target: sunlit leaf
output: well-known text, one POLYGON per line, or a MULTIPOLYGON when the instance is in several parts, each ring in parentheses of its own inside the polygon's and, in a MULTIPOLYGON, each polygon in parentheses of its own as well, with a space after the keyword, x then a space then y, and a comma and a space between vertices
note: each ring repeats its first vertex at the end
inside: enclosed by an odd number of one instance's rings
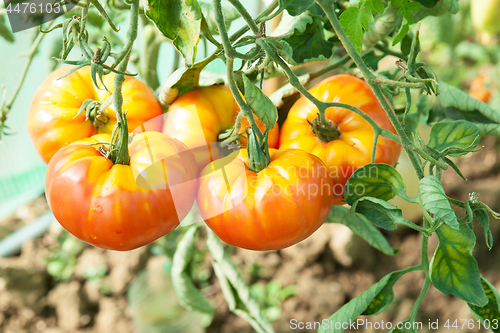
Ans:
POLYGON ((436 218, 441 220, 454 229, 458 230, 460 227, 459 223, 441 184, 439 180, 436 176, 426 176, 420 182, 418 192, 424 208, 425 209, 436 218))
POLYGON ((276 107, 268 97, 257 87, 250 81, 246 75, 243 75, 244 86, 245 90, 244 96, 248 104, 262 123, 266 125, 270 128, 274 128, 276 124, 278 113, 276 107))
POLYGON ((464 155, 474 150, 478 143, 480 138, 480 131, 476 126, 469 122, 464 120, 457 120, 457 121, 437 123, 431 128, 430 135, 429 145, 433 148, 445 155, 457 156, 464 155))

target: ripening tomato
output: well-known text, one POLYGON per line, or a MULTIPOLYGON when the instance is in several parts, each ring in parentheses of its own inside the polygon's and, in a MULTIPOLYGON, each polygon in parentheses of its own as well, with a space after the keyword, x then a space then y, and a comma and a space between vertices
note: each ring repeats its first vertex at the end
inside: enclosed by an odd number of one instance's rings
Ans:
POLYGON ((161 133, 151 131, 136 135, 129 147, 130 165, 114 164, 97 150, 97 145, 89 145, 101 142, 110 142, 110 134, 99 134, 73 143, 60 149, 49 162, 46 177, 46 197, 55 217, 63 227, 79 239, 101 248, 116 250, 130 250, 147 244, 172 231, 189 212, 195 200, 197 166, 193 156, 182 143, 161 133))
MULTIPOLYGON (((221 133, 232 128, 235 120, 239 112, 239 108, 232 95, 229 88, 223 85, 214 85, 207 87, 201 87, 193 89, 183 94, 172 103, 167 111, 163 129, 164 133, 183 142, 189 149, 193 150, 194 154, 199 166, 200 170, 210 162, 215 160, 221 156, 213 145, 208 144, 218 142, 218 138, 221 133)), ((269 139, 268 143, 270 148, 276 148, 278 143, 279 135, 279 130, 277 124, 269 133, 269 139)), ((240 134, 244 134, 244 129, 249 125, 247 119, 243 116, 240 134)), ((265 127, 257 118, 256 121, 259 127, 263 132, 265 127)), ((246 138, 240 137, 240 144, 247 144, 246 138)))
MULTIPOLYGON (((318 156, 326 165, 329 169, 329 174, 335 181, 334 205, 342 204, 344 185, 355 170, 371 162, 374 134, 372 126, 360 116, 347 109, 341 108, 327 108, 325 117, 333 122, 332 130, 336 130, 336 135, 327 140, 321 139, 312 131, 311 123, 318 117, 318 110, 313 103, 302 96, 292 107, 281 129, 280 140, 280 149, 289 148, 299 148, 318 156)), ((324 80, 309 90, 312 95, 324 102, 338 102, 348 104, 356 107, 368 115, 381 127, 395 133, 393 126, 367 83, 357 77, 349 75, 336 75, 324 80)), ((375 163, 385 163, 393 165, 397 162, 401 149, 400 144, 380 136, 376 148, 375 163)))
MULTIPOLYGON (((112 104, 101 114, 86 119, 85 109, 81 114, 77 115, 80 108, 85 101, 89 99, 103 103, 110 95, 104 88, 98 89, 93 85, 89 67, 84 67, 61 79, 57 79, 66 74, 73 67, 64 67, 56 70, 49 75, 35 93, 28 114, 27 123, 29 133, 36 149, 44 162, 48 163, 56 151, 72 142, 89 137, 98 133, 111 133, 116 121, 116 113, 112 104)), ((144 83, 133 77, 127 76, 122 88, 123 98, 122 112, 126 113, 128 128, 130 132, 149 120, 162 115, 163 110, 151 89, 144 83)), ((103 82, 111 93, 113 89, 114 73, 104 76, 103 82)), ((148 129, 160 131, 161 127, 161 116, 155 124, 149 124, 148 129)))
POLYGON ((471 84, 469 92, 470 96, 483 102, 486 103, 488 102, 492 95, 492 87, 487 87, 488 75, 486 74, 482 74, 474 78, 474 79, 471 84))
POLYGON ((245 148, 224 158, 211 163, 199 175, 197 201, 201 215, 209 227, 226 243, 251 250, 272 250, 285 248, 305 239, 318 229, 328 216, 333 201, 333 182, 324 163, 317 157, 302 150, 294 149, 270 150, 270 164, 258 173, 248 170, 248 156, 245 148), (243 169, 239 166, 243 161, 243 169), (217 162, 223 165, 218 167, 217 162), (239 154, 235 159, 234 154, 239 154))

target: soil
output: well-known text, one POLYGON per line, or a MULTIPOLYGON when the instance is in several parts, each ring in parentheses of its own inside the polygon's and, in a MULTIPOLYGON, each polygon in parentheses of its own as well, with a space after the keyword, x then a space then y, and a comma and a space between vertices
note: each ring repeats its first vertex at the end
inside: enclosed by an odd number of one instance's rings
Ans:
MULTIPOLYGON (((46 272, 46 260, 58 246, 62 228, 55 222, 48 231, 39 238, 26 242, 15 256, 0 259, 0 332, 11 333, 38 332, 52 333, 107 332, 131 333, 135 330, 127 300, 126 291, 134 277, 149 264, 159 259, 152 254, 150 246, 127 252, 106 251, 86 245, 77 257, 73 274, 66 282, 56 281, 46 272), (89 279, 88 272, 104 267, 106 273, 101 280, 89 279)), ((233 248, 231 256, 248 282, 265 282, 275 279, 283 286, 297 285, 297 293, 283 302, 281 317, 272 324, 277 332, 292 332, 290 321, 305 322, 317 322, 327 318, 344 304, 361 293, 389 272, 419 263, 420 238, 418 233, 402 227, 394 231, 384 233, 393 247, 400 250, 396 256, 387 256, 372 248, 343 225, 325 224, 310 238, 292 247, 279 251, 257 252, 233 248), (259 275, 249 273, 254 266, 260 267, 259 275)), ((444 173, 443 184, 449 196, 467 201, 469 193, 474 191, 480 194, 480 199, 496 211, 500 211, 500 140, 489 138, 482 142, 487 147, 477 153, 459 158, 456 162, 469 181, 465 182, 450 169, 444 173)), ((445 296, 432 286, 423 303, 417 320, 424 323, 422 332, 440 332, 427 329, 428 320, 439 320, 441 327, 448 320, 473 319, 466 303, 450 295, 445 296)), ((423 283, 423 273, 415 272, 404 275, 394 286, 395 298, 387 311, 380 315, 360 318, 375 322, 390 322, 395 324, 408 318, 423 283)), ((221 292, 216 278, 212 275, 203 291, 216 307, 216 317, 206 331, 210 333, 254 332, 250 325, 230 312, 221 292)), ((500 290, 500 247, 494 246, 491 251, 486 247, 483 230, 476 220, 473 225, 477 236, 475 254, 481 274, 500 290)), ((44 197, 40 197, 0 223, 0 239, 48 210, 44 197)), ((500 224, 492 219, 491 228, 495 239, 500 239, 500 224)), ((478 329, 459 328, 450 330, 456 332, 479 332, 478 329)), ((430 241, 430 254, 437 247, 437 240, 434 236, 430 241)), ((388 331, 365 328, 354 332, 377 332, 388 331)), ((317 330, 295 329, 299 332, 314 332, 317 330)), ((457 216, 462 216, 463 212, 457 211, 457 216)))

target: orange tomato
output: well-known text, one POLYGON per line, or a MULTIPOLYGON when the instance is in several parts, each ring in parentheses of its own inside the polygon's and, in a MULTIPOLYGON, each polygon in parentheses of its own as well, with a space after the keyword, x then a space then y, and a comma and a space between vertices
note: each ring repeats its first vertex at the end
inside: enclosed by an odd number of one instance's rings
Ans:
MULTIPOLYGON (((80 107, 88 99, 104 102, 110 95, 104 88, 98 89, 93 85, 89 67, 84 67, 69 75, 59 80, 58 78, 70 71, 73 67, 64 67, 56 70, 49 75, 36 92, 31 103, 27 120, 28 130, 34 145, 41 158, 47 163, 59 149, 75 141, 100 133, 111 133, 116 121, 116 113, 112 104, 97 118, 101 119, 94 126, 92 119, 86 119, 85 110, 77 116, 80 107)), ((127 76, 122 88, 123 98, 123 111, 126 115, 128 126, 130 132, 149 120, 162 115, 163 110, 151 89, 144 83, 133 77, 127 76)), ((112 93, 114 73, 104 76, 104 84, 112 93)), ((149 130, 161 130, 161 118, 157 123, 148 125, 149 130)))
POLYGON ((487 87, 486 84, 488 80, 488 75, 486 74, 482 74, 478 76, 472 81, 470 88, 469 93, 470 96, 483 102, 486 103, 488 102, 492 95, 491 87, 487 87))
POLYGON ((249 170, 246 148, 225 158, 209 164, 202 172, 199 178, 197 200, 201 215, 210 229, 226 243, 251 250, 273 250, 285 248, 303 240, 316 231, 327 218, 332 204, 333 194, 333 183, 323 162, 317 157, 302 150, 294 149, 270 150, 270 164, 258 173, 249 170), (226 163, 223 168, 218 168, 217 163, 226 163), (239 154, 235 159, 234 154, 239 154))
MULTIPOLYGON (((210 162, 215 160, 220 156, 216 148, 208 144, 218 142, 218 138, 221 133, 232 128, 235 120, 239 112, 239 108, 232 95, 229 88, 223 85, 215 85, 207 87, 201 87, 193 89, 183 94, 174 101, 170 106, 167 112, 163 128, 164 133, 183 142, 189 149, 193 150, 194 154, 199 166, 200 170, 210 162)), ((270 148, 276 148, 278 144, 279 132, 277 124, 269 133, 269 139, 268 143, 270 148)), ((244 129, 249 125, 247 119, 243 116, 240 134, 244 134, 244 129)), ((265 127, 257 118, 256 120, 259 127, 263 132, 265 127)), ((240 138, 240 144, 247 144, 246 138, 240 138)))
MULTIPOLYGON (((312 130, 310 123, 318 116, 318 110, 314 104, 302 96, 292 107, 281 129, 279 148, 299 148, 318 156, 326 165, 329 169, 329 174, 334 180, 335 193, 334 204, 341 205, 345 183, 355 170, 371 162, 374 136, 374 131, 370 124, 360 116, 345 108, 333 107, 326 109, 326 118, 332 121, 339 133, 337 138, 328 142, 324 142, 318 138, 312 130)), ((324 80, 309 90, 312 95, 324 102, 338 102, 348 104, 356 107, 373 119, 379 126, 395 133, 393 126, 367 83, 356 77, 349 75, 336 75, 324 80)), ((375 163, 385 163, 393 165, 397 162, 401 149, 400 144, 380 136, 376 145, 375 163)))
POLYGON ((130 165, 114 164, 97 151, 97 145, 89 145, 100 142, 109 142, 110 134, 100 134, 73 143, 60 149, 49 162, 46 177, 46 194, 48 202, 56 219, 62 226, 79 239, 102 248, 116 250, 130 250, 147 244, 172 231, 189 212, 195 200, 197 168, 194 157, 181 142, 158 132, 145 132, 135 136, 129 148, 130 156, 130 165))

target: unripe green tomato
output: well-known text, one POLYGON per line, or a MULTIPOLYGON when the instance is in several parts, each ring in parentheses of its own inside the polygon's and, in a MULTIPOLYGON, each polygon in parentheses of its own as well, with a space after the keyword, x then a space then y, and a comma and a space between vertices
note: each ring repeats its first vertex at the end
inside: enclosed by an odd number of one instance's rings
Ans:
POLYGON ((499 21, 500 13, 500 0, 472 0, 471 3, 471 10, 473 26, 474 26, 476 30, 485 32, 493 34, 500 31, 500 25, 499 21))

